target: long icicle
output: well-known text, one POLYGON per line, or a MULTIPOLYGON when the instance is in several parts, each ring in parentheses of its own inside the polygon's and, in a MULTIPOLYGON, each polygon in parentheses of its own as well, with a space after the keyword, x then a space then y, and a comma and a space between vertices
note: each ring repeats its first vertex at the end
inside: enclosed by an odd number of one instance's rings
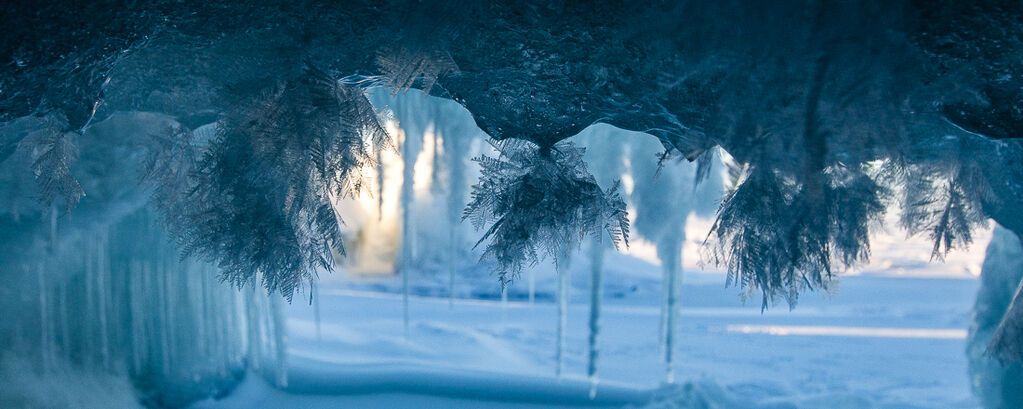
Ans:
POLYGON ((268 304, 273 338, 274 349, 272 352, 274 356, 275 376, 275 383, 277 387, 282 388, 287 387, 288 382, 287 346, 286 325, 283 308, 283 297, 279 294, 271 294, 268 304))
POLYGON ((43 262, 39 262, 37 268, 39 294, 38 298, 39 304, 40 343, 41 361, 44 372, 49 372, 52 368, 51 359, 50 344, 48 302, 46 294, 48 290, 46 276, 46 269, 43 262))
POLYGON ((664 350, 663 354, 666 373, 666 383, 675 383, 675 364, 676 342, 678 327, 679 302, 681 287, 682 254, 685 237, 685 219, 681 220, 680 226, 663 239, 659 251, 667 277, 665 285, 667 292, 667 304, 665 310, 665 321, 664 350))
POLYGON ((56 362, 55 330, 52 326, 51 307, 48 295, 49 289, 47 278, 50 269, 55 267, 57 244, 57 208, 55 203, 50 205, 49 220, 48 253, 48 262, 39 262, 39 289, 41 336, 43 359, 43 367, 45 371, 53 370, 56 362))
POLYGON ((95 364, 95 356, 94 352, 96 348, 94 344, 96 336, 93 332, 91 325, 98 321, 94 307, 94 286, 93 277, 95 273, 94 268, 94 253, 93 248, 97 245, 93 242, 85 241, 85 250, 82 255, 84 260, 84 321, 85 325, 82 326, 84 361, 86 367, 92 370, 95 364))
POLYGON ((402 145, 403 174, 401 196, 402 232, 401 254, 399 262, 399 270, 402 282, 402 309, 404 336, 409 337, 409 278, 413 246, 413 229, 411 223, 411 208, 413 201, 414 166, 417 154, 413 150, 413 145, 409 138, 414 137, 405 132, 402 145))
POLYGON ((447 186, 448 198, 448 210, 449 248, 448 258, 449 280, 449 307, 453 308, 455 293, 455 286, 456 270, 459 265, 458 260, 458 253, 461 243, 461 236, 459 226, 461 219, 461 211, 465 206, 466 184, 466 169, 465 162, 473 136, 464 126, 464 122, 448 120, 437 121, 437 129, 443 140, 443 156, 448 174, 447 186))
POLYGON ((564 355, 565 351, 568 319, 568 311, 570 291, 570 262, 571 254, 569 246, 565 245, 561 250, 561 254, 556 261, 556 268, 558 275, 558 319, 557 336, 556 359, 556 368, 555 373, 557 377, 561 377, 564 367, 564 355))
MULTIPOLYGON (((674 361, 676 328, 677 324, 677 303, 679 288, 679 278, 680 260, 676 257, 665 261, 668 274, 668 280, 667 284, 668 294, 668 301, 666 315, 665 342, 664 357, 666 368, 666 382, 670 384, 675 382, 674 361)), ((680 254, 679 250, 676 254, 680 254)))
POLYGON ((449 232, 448 255, 447 259, 448 267, 448 305, 450 311, 454 306, 455 290, 455 268, 456 246, 456 225, 452 222, 449 226, 449 232))
POLYGON ((604 255, 604 248, 601 240, 594 240, 591 244, 591 289, 588 344, 588 358, 587 375, 590 383, 589 396, 591 400, 595 398, 597 393, 598 378, 597 365, 599 356, 598 339, 600 328, 600 313, 603 291, 602 286, 602 282, 604 255))
POLYGON ((378 221, 383 220, 383 207, 385 183, 385 170, 382 158, 382 153, 384 149, 377 147, 376 150, 376 186, 377 190, 376 199, 376 206, 378 221))
POLYGON ((109 228, 105 228, 101 233, 96 256, 96 276, 97 301, 98 303, 97 310, 99 318, 99 332, 101 367, 107 369, 111 367, 108 331, 109 331, 107 315, 107 308, 108 304, 106 298, 111 291, 106 288, 107 282, 113 282, 104 278, 111 276, 111 267, 108 258, 109 228))
POLYGON ((669 269, 666 265, 667 261, 661 259, 662 265, 661 292, 660 299, 659 321, 658 334, 658 348, 659 354, 663 357, 665 354, 666 349, 667 321, 667 312, 669 308, 669 273, 669 269))
POLYGON ((61 352, 65 361, 70 363, 72 359, 71 355, 72 351, 70 335, 70 320, 68 308, 69 308, 68 291, 66 280, 61 279, 58 283, 58 295, 57 293, 60 334, 60 340, 61 352))

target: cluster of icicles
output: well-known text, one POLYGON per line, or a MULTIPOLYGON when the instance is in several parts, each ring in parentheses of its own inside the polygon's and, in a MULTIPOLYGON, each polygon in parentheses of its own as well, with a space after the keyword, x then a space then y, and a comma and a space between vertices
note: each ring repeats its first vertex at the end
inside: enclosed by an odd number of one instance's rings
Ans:
MULTIPOLYGON (((216 267, 181 255, 153 212, 142 208, 111 224, 99 226, 81 237, 57 239, 61 234, 55 210, 51 222, 49 254, 38 263, 22 265, 26 276, 39 278, 28 286, 37 295, 35 316, 22 320, 15 342, 38 352, 39 367, 48 372, 66 363, 101 372, 127 375, 149 406, 180 406, 194 400, 228 393, 249 370, 280 387, 287 385, 286 332, 280 296, 269 296, 256 282, 240 290, 218 281, 216 267)), ((401 219, 395 269, 401 273, 406 334, 409 326, 408 302, 410 261, 423 257, 416 252, 435 252, 447 262, 449 295, 455 295, 456 263, 472 245, 473 231, 459 220, 475 170, 467 159, 487 148, 484 138, 468 113, 460 105, 413 92, 396 96, 383 92, 371 94, 376 105, 390 107, 401 127, 400 159, 403 169, 397 210, 401 219), (436 209, 443 209, 442 217, 416 218, 414 213, 424 205, 415 202, 414 179, 424 177, 414 170, 424 148, 431 154, 431 185, 444 187, 429 194, 436 209), (431 247, 419 249, 416 244, 429 234, 431 247)), ((596 159, 590 169, 603 187, 626 174, 639 181, 631 193, 637 212, 634 232, 656 244, 664 270, 660 343, 668 383, 674 381, 682 248, 693 183, 692 167, 659 168, 655 159, 659 148, 654 138, 627 147, 609 141, 636 140, 639 136, 604 126, 592 128, 581 139, 596 159), (630 161, 628 157, 650 159, 630 161)), ((603 259, 610 244, 608 239, 579 248, 566 248, 558 258, 556 376, 563 375, 571 281, 568 267, 573 257, 583 252, 592 266, 587 364, 591 398, 597 394, 603 259)), ((376 206, 383 206, 384 168, 377 168, 376 206)), ((534 272, 526 272, 529 303, 537 299, 534 272)), ((379 247, 367 241, 352 249, 357 260, 361 248, 379 247)), ((310 289, 316 310, 319 300, 315 285, 310 289)), ((506 288, 501 293, 502 304, 508 302, 506 288)))
POLYGON ((261 287, 253 286, 240 291, 219 281, 214 267, 188 258, 183 259, 153 214, 143 208, 109 226, 99 226, 81 237, 58 240, 62 232, 55 216, 51 218, 50 239, 46 257, 34 265, 23 265, 25 277, 36 277, 36 315, 22 320, 23 330, 17 332, 15 344, 36 346, 40 367, 45 372, 58 370, 65 364, 99 372, 128 375, 146 404, 160 406, 178 406, 198 398, 226 393, 234 387, 248 369, 260 374, 274 385, 286 386, 285 349, 286 336, 279 296, 269 296, 261 287))
MULTIPOLYGON (((484 134, 476 127, 470 114, 454 102, 429 97, 416 91, 394 95, 384 92, 371 93, 371 99, 376 106, 385 107, 395 116, 400 135, 401 187, 397 193, 400 228, 393 268, 400 274, 403 294, 403 318, 406 335, 409 329, 409 272, 415 268, 413 260, 422 260, 428 252, 442 253, 433 256, 447 262, 449 297, 454 298, 458 253, 472 244, 472 234, 460 220, 475 167, 467 165, 469 158, 481 153, 480 146, 486 146, 484 134), (427 178, 416 173, 427 169, 430 174, 430 193, 415 192, 416 178, 427 178), (432 214, 435 207, 448 211, 445 221, 438 223, 436 217, 416 218, 416 211, 432 214), (424 156, 429 156, 429 167, 418 167, 424 156), (418 241, 431 243, 430 248, 419 248, 418 241), (442 168, 447 178, 437 176, 442 168), (439 180, 443 180, 441 189, 436 189, 439 180), (414 203, 424 199, 430 203, 414 203)), ((663 290, 659 336, 660 351, 665 367, 665 381, 672 384, 675 379, 675 357, 681 284, 682 256, 686 219, 692 208, 694 189, 695 167, 689 164, 671 163, 663 166, 655 159, 662 149, 654 138, 605 126, 588 128, 577 142, 587 146, 590 170, 602 186, 609 186, 626 173, 635 180, 642 179, 633 193, 633 201, 643 218, 634 231, 655 244, 663 270, 663 290), (642 142, 623 147, 623 141, 634 141, 643 138, 642 142)), ((597 394, 600 323, 604 255, 610 245, 609 238, 586 245, 582 249, 565 248, 557 258, 557 340, 555 352, 555 374, 560 377, 563 373, 571 282, 569 266, 575 253, 581 252, 591 260, 591 283, 587 367, 591 399, 597 394)), ((377 216, 383 218, 384 168, 381 164, 377 170, 377 216)), ((535 271, 525 271, 529 304, 535 303, 536 284, 535 271)), ((507 287, 501 290, 501 303, 508 303, 507 287)))

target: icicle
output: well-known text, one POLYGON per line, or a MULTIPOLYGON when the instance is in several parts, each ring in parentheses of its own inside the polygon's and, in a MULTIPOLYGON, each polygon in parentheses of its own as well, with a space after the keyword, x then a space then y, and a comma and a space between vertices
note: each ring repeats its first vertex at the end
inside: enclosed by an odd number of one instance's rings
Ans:
MULTIPOLYGON (((199 338, 204 340, 209 338, 210 329, 205 318, 210 312, 209 304, 212 298, 206 280, 200 278, 196 280, 190 280, 195 287, 189 292, 198 295, 193 297, 195 305, 195 314, 197 321, 197 330, 199 338)), ((200 275, 205 275, 206 271, 204 265, 200 271, 200 275)), ((207 354, 209 354, 209 344, 204 342, 207 350, 207 354)))
POLYGON ((604 250, 603 243, 599 240, 594 240, 591 244, 591 290, 588 347, 589 346, 587 374, 590 383, 589 398, 594 399, 597 393, 598 378, 597 373, 597 363, 599 355, 599 349, 597 344, 600 328, 599 322, 602 297, 602 281, 604 250))
POLYGON ((453 226, 449 230, 450 234, 448 242, 448 310, 454 310, 454 268, 455 246, 454 234, 455 230, 453 226))
POLYGON ((110 264, 106 257, 108 248, 108 235, 105 231, 101 236, 97 247, 96 262, 96 276, 97 301, 98 303, 97 310, 99 317, 99 335, 101 364, 103 368, 110 368, 110 355, 108 331, 107 308, 107 297, 109 292, 106 287, 106 283, 111 280, 105 279, 111 276, 111 271, 110 264))
POLYGON ((95 309, 94 290, 95 261, 93 257, 96 244, 91 242, 86 242, 86 248, 82 255, 84 259, 84 319, 85 325, 83 325, 83 357, 86 367, 91 369, 95 363, 95 357, 94 352, 96 349, 95 342, 96 334, 91 330, 93 325, 98 321, 97 314, 95 309))
POLYGON ((71 362, 71 344, 68 305, 68 291, 65 278, 58 281, 58 306, 61 351, 66 362, 71 362))
POLYGON ((558 275, 558 318, 557 337, 556 360, 556 368, 555 373, 557 377, 561 376, 564 366, 564 357, 566 342, 566 336, 568 320, 568 312, 570 291, 570 261, 571 255, 569 247, 566 245, 561 251, 560 257, 556 260, 556 268, 558 275))
POLYGON ((664 285, 667 291, 667 302, 664 310, 665 320, 664 345, 663 358, 665 365, 667 383, 675 383, 675 367, 676 339, 678 328, 678 300, 680 296, 681 285, 682 253, 685 234, 684 228, 685 223, 683 218, 680 227, 668 234, 659 245, 658 252, 667 278, 664 285))
POLYGON ((669 269, 666 264, 666 260, 661 260, 662 266, 661 291, 659 315, 658 340, 658 348, 659 354, 663 357, 666 349, 667 319, 667 312, 669 308, 669 269))
POLYGON ((501 299, 500 303, 501 307, 501 317, 502 321, 506 320, 507 316, 508 296, 508 284, 502 283, 501 287, 501 291, 500 295, 501 299))
POLYGON ((440 119, 435 117, 434 120, 433 131, 431 141, 432 145, 431 188, 432 192, 439 192, 442 185, 441 174, 442 167, 440 160, 443 155, 442 149, 446 148, 445 143, 447 142, 441 140, 441 136, 437 127, 436 121, 440 119))
POLYGON ((464 165, 462 155, 459 148, 464 147, 464 136, 446 132, 444 141, 445 157, 448 161, 447 165, 448 171, 448 229, 449 233, 448 252, 448 266, 449 278, 448 282, 449 304, 449 309, 453 309, 455 294, 455 275, 457 252, 460 243, 458 231, 458 225, 460 221, 461 210, 464 205, 463 201, 464 191, 464 165))
MULTIPOLYGON (((176 340, 176 330, 178 321, 174 310, 176 297, 175 285, 178 279, 188 279, 179 275, 171 276, 171 267, 168 259, 166 245, 163 244, 161 239, 161 244, 154 253, 155 256, 156 270, 162 286, 162 309, 164 312, 163 318, 164 320, 161 326, 165 335, 163 341, 167 350, 165 354, 167 361, 167 365, 164 369, 164 374, 169 376, 174 368, 171 363, 178 361, 176 354, 179 344, 176 340)), ((217 342, 214 338, 212 342, 217 342)))
POLYGON ((49 328, 50 320, 48 308, 46 270, 41 262, 37 265, 38 287, 39 314, 40 334, 40 342, 41 366, 44 372, 48 372, 52 369, 51 352, 51 340, 49 328))
POLYGON ((151 299, 156 305, 157 313, 155 318, 157 322, 155 326, 157 330, 159 338, 160 366, 163 375, 168 376, 171 367, 170 354, 170 344, 168 327, 170 323, 165 305, 167 296, 166 280, 158 269, 158 262, 154 262, 152 266, 146 262, 143 267, 144 274, 150 276, 154 283, 155 290, 154 295, 151 299))
POLYGON ((535 274, 533 269, 529 269, 527 273, 528 287, 528 301, 531 306, 535 303, 535 290, 536 286, 535 279, 535 274))
POLYGON ((131 260, 127 276, 131 282, 131 288, 129 292, 131 312, 132 344, 133 372, 137 373, 141 372, 142 368, 144 348, 144 335, 142 318, 143 314, 142 297, 145 293, 145 289, 142 284, 143 275, 138 274, 137 261, 131 260))
POLYGON ((376 200, 378 221, 382 220, 383 216, 383 208, 385 181, 385 170, 382 158, 383 149, 377 146, 376 151, 376 160, 377 182, 376 186, 377 190, 376 200))
POLYGON ((409 337, 409 280, 408 276, 409 272, 407 268, 402 268, 402 291, 403 289, 402 298, 403 328, 405 337, 409 337))
POLYGON ((448 265, 448 271, 449 275, 448 280, 449 310, 453 309, 455 294, 455 274, 456 242, 456 225, 452 223, 449 226, 449 232, 448 255, 447 259, 448 265))
POLYGON ((57 208, 55 203, 51 205, 49 215, 49 249, 48 251, 52 259, 56 252, 57 248, 57 219, 58 213, 57 208))
POLYGON ((54 369, 56 358, 56 349, 53 330, 51 327, 53 323, 50 308, 48 277, 48 268, 55 264, 57 243, 57 211, 56 204, 52 204, 50 208, 49 217, 48 257, 50 266, 40 262, 38 266, 40 321, 40 333, 42 364, 44 371, 48 372, 54 369))
POLYGON ((288 382, 287 359, 287 347, 286 324, 283 312, 282 297, 278 294, 273 294, 269 304, 270 310, 269 314, 272 319, 272 327, 274 351, 273 352, 275 361, 274 365, 276 372, 276 386, 283 388, 287 386, 288 382))
POLYGON ((679 289, 679 276, 680 262, 677 258, 669 261, 665 260, 668 273, 668 279, 667 283, 668 293, 668 300, 666 314, 666 324, 664 342, 665 346, 664 355, 664 360, 666 368, 666 382, 670 384, 675 382, 674 364, 675 340, 677 322, 677 301, 679 289))
POLYGON ((418 151, 412 139, 420 136, 406 132, 402 144, 403 174, 401 194, 402 232, 402 239, 399 271, 402 277, 402 297, 403 325, 405 337, 409 336, 409 308, 408 304, 409 292, 409 277, 414 244, 414 230, 412 224, 412 207, 414 200, 413 186, 414 182, 414 167, 418 151))
POLYGON ((321 326, 321 315, 320 304, 318 286, 316 282, 310 282, 310 289, 313 306, 314 317, 316 337, 317 341, 322 341, 321 326))

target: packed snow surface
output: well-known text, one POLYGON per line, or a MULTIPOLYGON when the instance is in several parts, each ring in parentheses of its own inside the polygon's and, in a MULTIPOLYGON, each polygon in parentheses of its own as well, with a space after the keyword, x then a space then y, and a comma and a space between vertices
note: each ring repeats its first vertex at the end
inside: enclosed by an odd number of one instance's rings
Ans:
POLYGON ((861 408, 970 408, 979 406, 968 387, 964 340, 977 280, 965 278, 910 278, 865 274, 843 278, 829 293, 805 294, 794 311, 782 304, 761 313, 759 298, 743 303, 735 288, 726 288, 722 273, 684 272, 674 386, 665 384, 665 369, 658 343, 660 268, 633 257, 614 253, 606 260, 599 346, 599 382, 596 396, 590 399, 587 379, 589 284, 586 262, 575 262, 562 378, 555 377, 557 313, 555 272, 541 267, 537 275, 537 302, 529 304, 525 280, 513 283, 506 303, 501 302, 496 280, 478 279, 460 282, 453 305, 448 303, 446 275, 412 274, 409 334, 404 333, 400 277, 326 276, 319 289, 320 324, 315 323, 313 306, 298 299, 287 309, 289 337, 289 384, 282 390, 273 389, 253 375, 224 400, 199 402, 196 408, 473 407, 645 406, 682 407, 861 408))

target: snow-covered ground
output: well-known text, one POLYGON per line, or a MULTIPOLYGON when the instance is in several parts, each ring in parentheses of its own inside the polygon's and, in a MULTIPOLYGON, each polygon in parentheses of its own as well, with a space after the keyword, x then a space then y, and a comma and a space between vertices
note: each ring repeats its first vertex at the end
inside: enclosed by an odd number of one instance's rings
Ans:
POLYGON ((298 298, 288 309, 290 384, 278 391, 252 375, 228 399, 198 403, 198 408, 445 407, 641 406, 652 401, 669 408, 687 396, 701 396, 724 407, 819 408, 945 408, 978 407, 967 380, 964 340, 977 280, 966 278, 908 278, 865 274, 843 278, 830 294, 805 294, 794 311, 780 304, 761 314, 759 298, 742 303, 735 288, 726 288, 723 274, 687 271, 684 277, 676 386, 664 386, 665 370, 660 358, 658 338, 660 269, 631 256, 614 254, 606 262, 604 300, 600 335, 599 384, 596 397, 591 401, 586 373, 589 273, 586 263, 575 264, 564 377, 554 377, 557 316, 553 295, 553 272, 541 272, 536 304, 525 301, 525 279, 514 284, 507 305, 487 293, 496 280, 478 280, 460 285, 461 298, 451 304, 443 294, 446 277, 412 277, 414 293, 410 300, 410 320, 407 335, 404 330, 399 280, 392 277, 362 278, 336 275, 323 281, 319 294, 321 322, 318 331, 312 306, 298 298))

